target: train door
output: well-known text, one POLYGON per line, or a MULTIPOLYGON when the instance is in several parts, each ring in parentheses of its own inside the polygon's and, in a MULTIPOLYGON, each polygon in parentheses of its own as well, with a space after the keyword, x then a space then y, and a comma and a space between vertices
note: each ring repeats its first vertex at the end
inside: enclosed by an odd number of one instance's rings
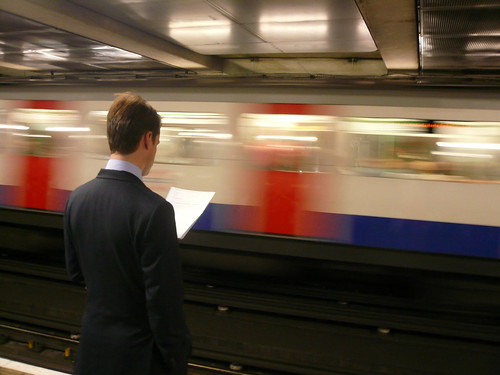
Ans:
POLYGON ((311 114, 313 106, 301 105, 287 105, 273 104, 264 109, 266 113, 251 113, 243 114, 241 120, 241 129, 244 147, 246 152, 251 186, 253 205, 245 220, 237 221, 241 229, 273 234, 307 237, 336 237, 338 228, 335 222, 334 206, 336 193, 334 171, 335 157, 333 152, 335 135, 334 127, 335 117, 311 114))

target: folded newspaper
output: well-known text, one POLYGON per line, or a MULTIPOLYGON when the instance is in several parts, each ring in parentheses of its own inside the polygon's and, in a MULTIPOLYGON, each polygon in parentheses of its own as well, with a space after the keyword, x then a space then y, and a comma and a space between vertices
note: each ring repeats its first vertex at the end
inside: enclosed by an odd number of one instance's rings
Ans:
POLYGON ((174 187, 171 187, 167 195, 166 200, 172 204, 174 209, 177 232, 178 239, 182 239, 193 226, 197 220, 202 214, 215 194, 215 192, 198 191, 182 189, 174 187))

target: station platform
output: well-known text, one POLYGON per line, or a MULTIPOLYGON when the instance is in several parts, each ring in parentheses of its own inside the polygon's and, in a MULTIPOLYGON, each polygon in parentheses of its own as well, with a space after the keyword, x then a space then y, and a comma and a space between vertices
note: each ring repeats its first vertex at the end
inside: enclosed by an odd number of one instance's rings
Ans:
POLYGON ((0 358, 0 375, 68 375, 68 373, 56 371, 19 362, 3 358, 0 358))

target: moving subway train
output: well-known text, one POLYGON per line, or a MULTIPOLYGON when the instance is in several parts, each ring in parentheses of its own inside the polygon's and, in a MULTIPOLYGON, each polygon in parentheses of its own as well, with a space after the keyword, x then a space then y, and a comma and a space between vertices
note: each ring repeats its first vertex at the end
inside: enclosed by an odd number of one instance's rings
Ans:
MULTIPOLYGON (((142 93, 162 116, 161 137, 155 165, 144 183, 164 197, 171 186, 217 192, 212 202, 194 229, 209 231, 280 236, 367 247, 492 258, 500 258, 500 110, 475 108, 478 100, 450 99, 435 102, 411 97, 388 100, 374 105, 361 103, 346 96, 339 100, 311 95, 304 89, 292 99, 283 94, 274 96, 243 95, 229 99, 230 95, 180 95, 174 100, 168 95, 142 93)), ((113 96, 78 95, 45 95, 40 90, 37 95, 16 96, 0 100, 0 205, 56 211, 62 211, 69 193, 80 184, 94 177, 105 164, 109 154, 106 138, 106 113, 113 96)))

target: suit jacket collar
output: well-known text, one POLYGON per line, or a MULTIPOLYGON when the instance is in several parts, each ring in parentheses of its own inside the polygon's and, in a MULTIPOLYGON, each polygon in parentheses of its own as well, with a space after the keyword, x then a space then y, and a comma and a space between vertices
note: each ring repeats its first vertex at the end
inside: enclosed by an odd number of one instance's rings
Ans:
POLYGON ((144 184, 138 177, 131 173, 126 171, 114 170, 105 169, 101 169, 98 174, 96 178, 112 179, 124 181, 126 182, 137 183, 141 185, 145 185, 144 184))
POLYGON ((125 171, 129 172, 133 174, 137 177, 142 180, 142 171, 139 167, 134 164, 124 160, 113 159, 109 159, 105 168, 105 169, 118 170, 125 171))

